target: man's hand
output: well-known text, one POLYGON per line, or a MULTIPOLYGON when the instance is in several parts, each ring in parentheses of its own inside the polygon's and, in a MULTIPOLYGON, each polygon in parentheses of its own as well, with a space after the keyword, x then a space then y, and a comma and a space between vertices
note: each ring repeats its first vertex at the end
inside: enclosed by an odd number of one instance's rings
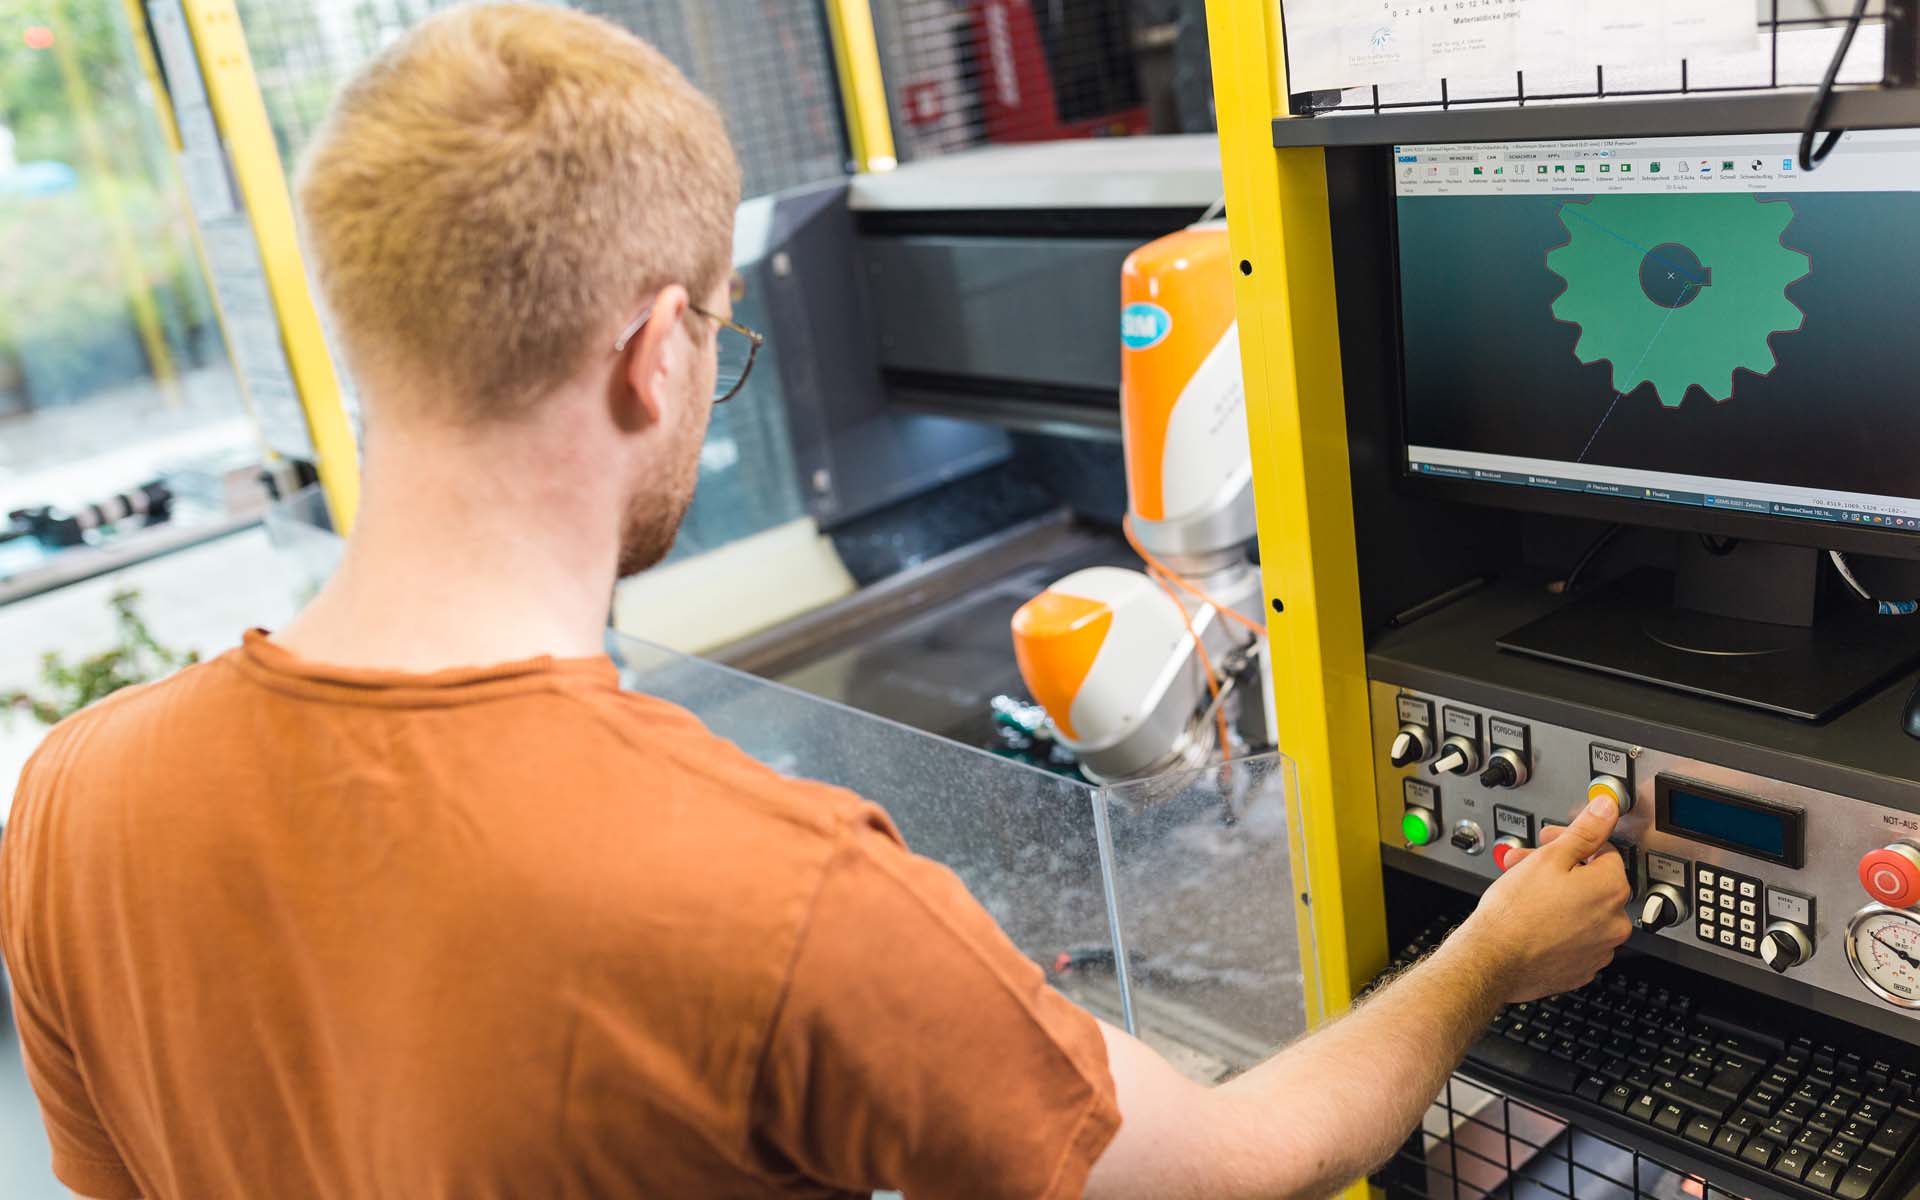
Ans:
POLYGON ((1631 933, 1632 925, 1624 910, 1632 892, 1622 862, 1607 842, 1619 817, 1613 803, 1601 798, 1591 803, 1568 827, 1546 831, 1541 848, 1521 854, 1520 861, 1488 889, 1472 917, 1454 934, 1454 940, 1473 947, 1502 974, 1501 994, 1508 1001, 1523 1001, 1574 989, 1590 981, 1631 933))

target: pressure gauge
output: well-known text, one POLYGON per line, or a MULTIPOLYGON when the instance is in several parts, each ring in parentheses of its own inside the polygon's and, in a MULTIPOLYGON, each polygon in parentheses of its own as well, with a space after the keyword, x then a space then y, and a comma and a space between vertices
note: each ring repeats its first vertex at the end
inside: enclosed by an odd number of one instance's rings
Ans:
POLYGON ((1854 972, 1870 992, 1889 1003, 1902 1008, 1920 1009, 1920 913, 1874 904, 1862 909, 1851 919, 1848 927, 1847 956, 1854 972))

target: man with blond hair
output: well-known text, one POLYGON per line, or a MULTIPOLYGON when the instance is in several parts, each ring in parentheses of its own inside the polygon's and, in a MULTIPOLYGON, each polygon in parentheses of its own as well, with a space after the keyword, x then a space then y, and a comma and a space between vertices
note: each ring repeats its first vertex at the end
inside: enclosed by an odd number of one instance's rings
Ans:
POLYGON ((1354 1013, 1219 1089, 1187 1082, 1151 1050, 1064 1001, 947 871, 910 853, 880 809, 842 791, 773 774, 666 703, 622 692, 600 647, 614 581, 661 559, 688 502, 710 408, 740 386, 758 339, 729 318, 729 243, 740 178, 719 115, 657 52, 604 21, 552 8, 490 5, 450 9, 421 24, 349 83, 302 168, 298 196, 313 269, 365 403, 365 506, 336 578, 291 625, 163 682, 111 698, 58 728, 27 769, 0 857, 0 945, 16 978, 18 1027, 62 1181, 85 1197, 829 1197, 893 1187, 926 1198, 1295 1196, 1330 1192, 1390 1154, 1499 1004, 1584 984, 1626 936, 1624 871, 1605 848, 1614 815, 1596 809, 1499 881, 1457 936, 1354 1013))

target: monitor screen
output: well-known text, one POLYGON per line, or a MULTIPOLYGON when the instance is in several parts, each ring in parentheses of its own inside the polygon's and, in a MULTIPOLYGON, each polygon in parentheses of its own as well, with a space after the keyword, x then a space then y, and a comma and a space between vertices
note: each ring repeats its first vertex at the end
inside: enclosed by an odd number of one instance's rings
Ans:
POLYGON ((1394 166, 1408 470, 1419 475, 1920 533, 1920 130, 1852 133, 1816 173, 1796 169, 1794 136, 1635 139, 1395 147, 1394 166))

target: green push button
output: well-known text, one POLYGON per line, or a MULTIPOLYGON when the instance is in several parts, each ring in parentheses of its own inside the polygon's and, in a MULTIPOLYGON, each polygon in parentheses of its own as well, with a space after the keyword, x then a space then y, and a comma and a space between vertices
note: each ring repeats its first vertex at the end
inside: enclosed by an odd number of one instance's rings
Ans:
POLYGON ((1416 807, 1407 809, 1403 817, 1401 828, 1408 843, 1413 846, 1425 846, 1437 840, 1440 832, 1436 816, 1430 810, 1416 807))

